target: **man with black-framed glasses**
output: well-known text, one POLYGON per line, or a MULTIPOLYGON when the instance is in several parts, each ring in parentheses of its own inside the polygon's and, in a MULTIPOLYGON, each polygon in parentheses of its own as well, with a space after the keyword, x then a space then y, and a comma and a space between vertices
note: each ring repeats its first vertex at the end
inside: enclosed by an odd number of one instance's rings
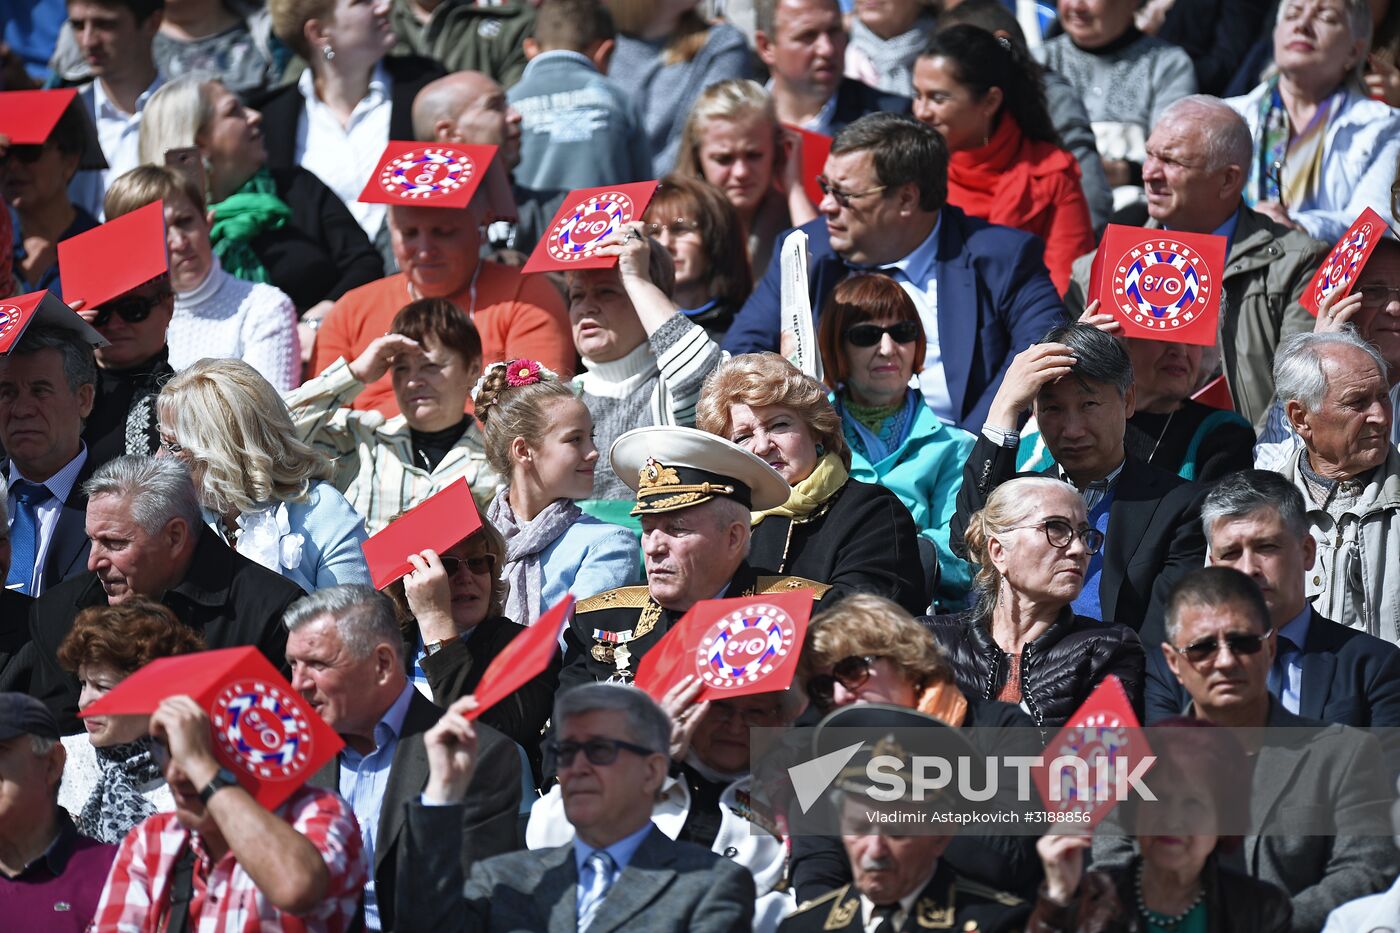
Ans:
POLYGON ((409 803, 398 891, 399 930, 405 933, 537 930, 551 933, 700 931, 734 933, 751 929, 755 897, 754 877, 744 867, 692 843, 673 841, 652 822, 653 804, 665 781, 670 763, 672 721, 642 690, 617 684, 587 684, 560 694, 552 717, 558 733, 550 748, 557 764, 564 814, 576 833, 572 841, 555 847, 507 854, 463 865, 460 853, 460 802, 473 776, 478 759, 476 727, 463 716, 477 705, 474 697, 459 699, 424 737, 430 775, 420 800, 409 803))
MULTIPOLYGON (((1229 567, 1196 568, 1173 587, 1166 602, 1166 641, 1159 647, 1169 669, 1191 697, 1185 715, 1219 726, 1258 731, 1239 735, 1252 744, 1251 835, 1244 836, 1243 870, 1288 892, 1293 901, 1293 931, 1321 930, 1330 909, 1353 899, 1384 890, 1393 882, 1400 860, 1387 837, 1374 835, 1375 815, 1388 809, 1393 785, 1383 765, 1380 745, 1374 735, 1290 713, 1269 691, 1268 680, 1278 646, 1265 597, 1251 578, 1229 567), (1273 738, 1263 729, 1289 729, 1273 738)), ((1094 863, 1121 863, 1131 856, 1131 842, 1122 835, 1100 835, 1094 843, 1094 863)))

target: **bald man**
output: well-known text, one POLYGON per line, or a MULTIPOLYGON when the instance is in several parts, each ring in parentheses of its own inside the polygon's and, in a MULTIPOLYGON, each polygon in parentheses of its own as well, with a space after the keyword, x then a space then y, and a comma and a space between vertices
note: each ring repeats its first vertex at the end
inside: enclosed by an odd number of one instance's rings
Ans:
POLYGON ((478 71, 461 71, 440 78, 424 86, 413 100, 412 121, 415 138, 419 140, 497 146, 505 168, 513 171, 520 162, 521 138, 521 115, 510 105, 504 87, 488 76, 478 71))
MULTIPOLYGON (((1175 102, 1163 112, 1147 141, 1143 176, 1150 227, 1222 235, 1229 238, 1219 328, 1224 370, 1236 411, 1261 429, 1274 396, 1272 365, 1275 348, 1285 335, 1313 328, 1314 320, 1297 302, 1329 247, 1299 231, 1289 229, 1243 204, 1242 195, 1254 146, 1245 122, 1218 98, 1195 94, 1175 102)), ((1093 252, 1074 263, 1072 281, 1064 301, 1072 314, 1081 313, 1087 301, 1093 252)))

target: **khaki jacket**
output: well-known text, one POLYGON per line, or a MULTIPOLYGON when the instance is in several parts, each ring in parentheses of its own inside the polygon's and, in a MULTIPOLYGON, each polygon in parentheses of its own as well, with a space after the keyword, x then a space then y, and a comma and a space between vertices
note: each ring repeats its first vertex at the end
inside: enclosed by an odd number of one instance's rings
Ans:
MULTIPOLYGON (((1256 431, 1262 429, 1274 394, 1272 370, 1275 349, 1285 335, 1313 329, 1314 318, 1297 301, 1331 247, 1295 230, 1289 230, 1256 211, 1242 207, 1223 277, 1224 296, 1218 330, 1223 366, 1236 411, 1254 424, 1256 431)), ((1077 317, 1086 305, 1093 252, 1078 259, 1073 265, 1072 280, 1064 301, 1072 317, 1077 317)), ((1156 221, 1149 221, 1148 227, 1161 227, 1156 221)))

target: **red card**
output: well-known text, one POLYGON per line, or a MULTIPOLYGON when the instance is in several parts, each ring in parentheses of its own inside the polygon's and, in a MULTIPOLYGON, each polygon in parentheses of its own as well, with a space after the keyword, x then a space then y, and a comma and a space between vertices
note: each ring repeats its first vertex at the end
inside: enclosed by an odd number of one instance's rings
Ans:
POLYGON ((547 669, 559 649, 559 641, 563 628, 569 622, 575 600, 571 594, 567 595, 525 631, 520 633, 496 656, 483 674, 475 696, 480 705, 465 718, 475 719, 547 669))
POLYGON ((237 776, 240 784, 268 810, 278 806, 343 747, 343 742, 255 647, 238 647, 157 659, 128 677, 101 698, 80 712, 80 716, 150 715, 168 696, 189 695, 210 715, 215 758, 237 776))
POLYGON ((703 601, 695 605, 641 660, 635 683, 658 701, 685 675, 696 675, 706 682, 696 702, 786 690, 795 674, 812 607, 812 590, 796 591, 703 601))
POLYGON ((92 347, 105 347, 109 342, 90 325, 48 290, 8 298, 0 298, 0 355, 7 354, 20 339, 29 326, 37 321, 42 325, 63 327, 77 333, 92 347))
POLYGON ((407 557, 426 549, 431 549, 441 554, 480 529, 482 522, 466 479, 462 477, 422 502, 363 543, 362 548, 376 589, 381 589, 411 572, 413 568, 407 557))
POLYGON ((487 175, 487 170, 497 150, 497 146, 390 141, 359 197, 360 202, 455 208, 465 208, 487 175))
POLYGON ((1151 752, 1121 681, 1114 675, 1108 675, 1047 745, 1043 756, 1045 763, 1033 771, 1045 808, 1052 813, 1087 812, 1087 821, 1065 822, 1077 832, 1088 832, 1118 804, 1119 773, 1128 773, 1151 752), (1059 791, 1052 800, 1049 764, 1061 756, 1072 756, 1088 762, 1087 781, 1068 768, 1058 771, 1059 791), (1107 768, 1099 767, 1099 761, 1109 762, 1107 768))
POLYGON ((1379 242, 1389 232, 1389 226, 1379 214, 1368 207, 1344 234, 1328 255, 1300 298, 1299 303, 1314 316, 1318 315, 1321 302, 1334 292, 1339 292, 1338 299, 1346 297, 1354 286, 1367 260, 1379 242))
POLYGON ((1197 401, 1212 408, 1228 411, 1234 411, 1234 404, 1224 374, 1209 382, 1194 394, 1192 398, 1197 401))
POLYGON ((1112 314, 1122 324, 1122 336, 1203 345, 1215 345, 1227 238, 1210 234, 1195 234, 1110 224, 1101 239, 1090 273, 1090 299, 1099 299, 1104 313, 1112 314))
POLYGON ((801 139, 801 177, 804 188, 811 202, 815 206, 820 204, 823 194, 816 180, 823 172, 833 141, 832 137, 810 131, 785 123, 784 128, 799 134, 801 139))
POLYGON ((44 143, 77 93, 76 87, 63 89, 12 91, 0 93, 0 134, 8 137, 10 145, 40 145, 44 143))
POLYGON ((86 309, 93 309, 167 272, 168 264, 162 201, 156 201, 59 243, 57 248, 64 296, 69 301, 84 300, 86 309))
POLYGON ((617 261, 616 257, 594 255, 595 242, 621 229, 624 224, 642 218, 658 184, 655 180, 634 183, 577 190, 567 196, 523 268, 524 273, 567 270, 613 268, 617 261))

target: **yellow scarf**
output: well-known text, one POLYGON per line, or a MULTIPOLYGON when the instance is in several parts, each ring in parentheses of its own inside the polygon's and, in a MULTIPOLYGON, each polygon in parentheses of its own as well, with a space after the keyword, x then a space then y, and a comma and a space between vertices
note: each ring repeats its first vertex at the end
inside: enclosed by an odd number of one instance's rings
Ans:
POLYGON ((826 453, 819 460, 811 474, 792 487, 789 497, 783 505, 763 512, 752 512, 752 524, 756 526, 767 516, 774 515, 799 520, 809 515, 820 507, 846 483, 849 478, 848 472, 840 457, 834 453, 826 453))

